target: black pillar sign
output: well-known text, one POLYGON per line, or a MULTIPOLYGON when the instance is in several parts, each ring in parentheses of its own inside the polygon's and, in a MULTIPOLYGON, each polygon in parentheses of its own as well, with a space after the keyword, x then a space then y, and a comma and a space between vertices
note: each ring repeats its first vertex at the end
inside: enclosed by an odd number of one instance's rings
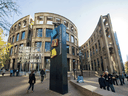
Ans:
POLYGON ((52 90, 62 94, 68 93, 68 87, 67 72, 67 56, 66 41, 66 27, 62 24, 61 24, 56 28, 55 28, 51 34, 51 52, 50 56, 51 54, 50 59, 51 60, 50 63, 51 63, 50 68, 50 90, 52 90))

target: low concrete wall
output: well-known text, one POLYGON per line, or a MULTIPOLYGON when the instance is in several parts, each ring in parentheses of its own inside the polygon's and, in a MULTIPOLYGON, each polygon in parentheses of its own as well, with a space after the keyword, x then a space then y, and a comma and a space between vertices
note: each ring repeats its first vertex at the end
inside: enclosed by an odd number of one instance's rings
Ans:
POLYGON ((70 83, 78 90, 86 96, 125 96, 120 94, 119 94, 111 92, 111 91, 104 90, 94 86, 86 84, 87 83, 76 83, 76 80, 70 80, 70 83))

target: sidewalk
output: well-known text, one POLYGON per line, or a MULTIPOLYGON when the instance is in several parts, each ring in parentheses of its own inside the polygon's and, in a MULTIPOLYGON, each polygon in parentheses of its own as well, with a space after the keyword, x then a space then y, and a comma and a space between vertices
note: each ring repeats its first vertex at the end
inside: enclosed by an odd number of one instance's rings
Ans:
POLYGON ((40 76, 36 76, 36 83, 34 87, 34 92, 32 93, 30 89, 30 93, 27 94, 26 91, 29 85, 28 80, 29 77, 28 76, 20 77, 15 77, 17 76, 12 77, 4 76, 5 77, 0 77, 0 96, 86 96, 82 94, 77 90, 69 83, 68 84, 68 93, 63 95, 50 90, 49 89, 49 78, 46 78, 42 84, 40 81, 40 76))

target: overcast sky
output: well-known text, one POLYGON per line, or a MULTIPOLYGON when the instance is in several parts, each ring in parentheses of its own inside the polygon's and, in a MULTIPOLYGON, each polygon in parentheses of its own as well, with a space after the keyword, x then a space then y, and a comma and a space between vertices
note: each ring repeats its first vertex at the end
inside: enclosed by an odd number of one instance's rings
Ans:
POLYGON ((27 15, 31 15, 34 19, 34 13, 41 12, 49 12, 58 14, 63 16, 67 18, 73 22, 76 26, 78 30, 79 46, 80 46, 89 39, 89 38, 93 32, 99 20, 101 14, 102 15, 106 15, 109 13, 111 18, 113 29, 113 30, 117 32, 117 35, 121 51, 123 60, 123 62, 126 62, 126 55, 128 55, 128 0, 20 0, 16 1, 19 6, 19 10, 23 13, 18 16, 15 14, 13 14, 13 18, 9 18, 9 19, 12 24, 21 18, 27 15))

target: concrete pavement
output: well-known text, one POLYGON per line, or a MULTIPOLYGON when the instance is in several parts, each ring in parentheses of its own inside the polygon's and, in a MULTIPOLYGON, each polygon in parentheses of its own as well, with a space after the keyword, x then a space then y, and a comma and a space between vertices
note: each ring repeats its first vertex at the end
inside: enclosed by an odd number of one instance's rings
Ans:
MULTIPOLYGON (((57 93, 53 91, 49 90, 49 80, 47 77, 42 84, 40 81, 40 77, 38 76, 36 76, 36 83, 34 87, 34 92, 32 93, 30 89, 30 92, 27 94, 26 92, 29 85, 28 81, 28 77, 27 76, 21 77, 12 77, 6 76, 4 77, 0 76, 0 96, 62 96, 61 94, 57 93)), ((69 83, 68 84, 69 92, 67 94, 63 95, 64 96, 85 96, 82 94, 77 90, 69 83)))

